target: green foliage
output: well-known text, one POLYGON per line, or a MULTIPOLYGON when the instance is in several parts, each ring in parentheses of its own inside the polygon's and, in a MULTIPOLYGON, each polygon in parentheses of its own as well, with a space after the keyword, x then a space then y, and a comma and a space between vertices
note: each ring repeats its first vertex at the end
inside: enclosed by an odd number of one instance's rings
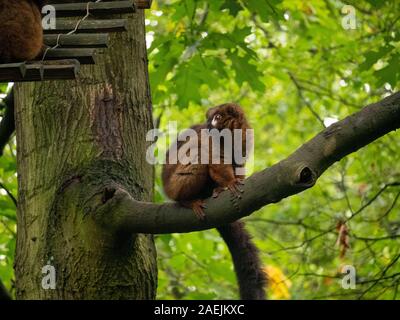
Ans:
MULTIPOLYGON (((207 107, 234 100, 243 106, 255 131, 256 141, 253 171, 259 171, 281 160, 323 128, 315 116, 341 119, 368 104, 381 99, 399 88, 400 77, 399 58, 400 1, 278 0, 157 0, 146 14, 150 78, 155 116, 161 116, 160 128, 164 130, 170 120, 178 121, 179 130, 203 121, 207 107), (342 7, 352 3, 356 10, 357 27, 353 31, 342 28, 342 7)), ((400 181, 400 140, 397 133, 392 133, 336 164, 326 172, 315 187, 302 193, 261 209, 246 220, 255 240, 261 251, 264 264, 283 272, 290 296, 279 296, 271 291, 273 297, 300 299, 326 298, 330 299, 397 298, 400 268, 398 263, 400 234, 400 187, 391 184, 400 181), (353 290, 343 289, 340 284, 342 267, 346 264, 356 266, 358 286, 353 290), (342 259, 339 255, 337 222, 346 219, 349 230, 350 248, 342 259)), ((203 232, 156 236, 159 261, 159 280, 158 299, 223 299, 237 298, 237 286, 228 250, 215 230, 203 232)), ((7 194, 0 190, 0 278, 11 288, 13 254, 15 245, 15 207, 7 194)), ((0 180, 15 196, 18 190, 15 169, 15 145, 13 141, 0 159, 0 180)), ((156 167, 155 202, 166 201, 160 181, 160 166, 156 167)), ((7 88, 0 84, 0 94, 7 88)), ((166 151, 161 144, 158 152, 166 151)))
POLYGON ((6 83, 0 83, 0 94, 5 94, 7 92, 8 84, 6 83))
POLYGON ((16 161, 16 150, 15 143, 13 140, 5 149, 2 157, 0 157, 0 278, 7 287, 10 288, 13 277, 13 271, 12 267, 14 258, 16 229, 16 208, 13 201, 2 186, 6 187, 9 192, 15 196, 17 195, 16 161))
MULTIPOLYGON (((13 271, 12 267, 13 265, 16 237, 16 208, 14 202, 7 192, 11 193, 14 197, 17 195, 16 159, 16 150, 15 139, 13 138, 3 151, 3 156, 0 157, 0 278, 7 288, 12 288, 13 271)), ((9 90, 9 85, 6 83, 0 83, 0 120, 4 111, 4 107, 2 103, 2 97, 6 96, 9 90)))
MULTIPOLYGON (((342 26, 341 8, 349 2, 337 1, 236 1, 157 1, 147 16, 149 23, 148 31, 155 37, 150 47, 150 75, 156 115, 162 114, 160 128, 165 129, 169 120, 176 120, 181 130, 203 120, 206 108, 229 101, 238 102, 244 107, 255 130, 256 141, 254 163, 254 172, 268 167, 292 153, 295 149, 323 128, 310 109, 323 118, 340 119, 399 88, 399 3, 395 1, 365 1, 353 2, 356 7, 357 29, 345 30, 342 26)), ((397 298, 399 264, 393 264, 381 279, 383 269, 397 257, 400 233, 399 199, 400 187, 384 185, 400 181, 399 153, 400 143, 394 132, 342 161, 328 170, 314 188, 276 204, 268 206, 246 219, 262 254, 264 265, 280 269, 286 277, 286 283, 291 299, 397 298), (347 264, 355 266, 359 283, 354 291, 341 288, 342 267, 347 264), (339 254, 337 222, 347 220, 351 247, 341 259, 339 254)), ((220 298, 237 298, 237 287, 229 253, 216 232, 212 231, 156 237, 160 264, 158 297, 170 299, 220 298)), ((158 166, 156 184, 156 202, 166 201, 159 178, 160 170, 158 166)), ((165 146, 160 143, 159 152, 165 151, 165 146)))

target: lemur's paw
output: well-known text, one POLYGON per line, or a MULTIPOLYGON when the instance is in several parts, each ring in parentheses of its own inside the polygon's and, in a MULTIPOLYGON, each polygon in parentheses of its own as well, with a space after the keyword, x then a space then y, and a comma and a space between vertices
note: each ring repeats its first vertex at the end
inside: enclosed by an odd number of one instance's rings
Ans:
POLYGON ((239 199, 241 199, 237 197, 233 194, 231 194, 231 199, 230 199, 232 203, 234 208, 239 211, 240 209, 240 203, 239 199))
POLYGON ((241 194, 245 191, 240 188, 241 185, 244 185, 244 181, 241 179, 236 178, 232 183, 230 183, 227 187, 236 198, 240 199, 242 196, 241 194))
POLYGON ((218 187, 214 189, 213 192, 212 196, 213 198, 217 198, 220 194, 221 193, 226 190, 228 189, 225 187, 218 187))
POLYGON ((194 212, 199 220, 204 220, 206 216, 203 210, 207 208, 203 200, 196 200, 192 202, 192 208, 194 212))
POLYGON ((194 200, 180 201, 179 204, 184 207, 192 209, 196 216, 199 220, 204 220, 206 216, 203 210, 207 208, 205 203, 204 200, 200 199, 196 199, 198 200, 194 200))

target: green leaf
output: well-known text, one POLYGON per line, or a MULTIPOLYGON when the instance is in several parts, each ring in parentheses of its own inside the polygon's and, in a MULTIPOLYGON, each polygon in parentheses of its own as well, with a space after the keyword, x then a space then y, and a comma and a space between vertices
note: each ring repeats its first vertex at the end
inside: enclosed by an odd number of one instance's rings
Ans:
POLYGON ((199 103, 201 98, 199 89, 202 84, 202 80, 193 70, 188 63, 183 63, 178 69, 176 74, 172 81, 174 81, 175 89, 178 96, 177 102, 178 108, 184 108, 188 106, 190 101, 199 103))
POLYGON ((213 32, 208 35, 202 42, 201 46, 206 49, 222 49, 220 48, 228 49, 232 49, 240 47, 242 49, 252 58, 257 59, 257 55, 254 50, 250 49, 245 41, 246 37, 251 34, 251 27, 245 27, 243 28, 235 28, 233 32, 228 34, 226 33, 219 33, 213 32))
POLYGON ((395 87, 400 78, 399 67, 400 69, 400 54, 395 54, 397 55, 393 55, 389 61, 387 66, 375 72, 375 74, 377 78, 377 86, 381 86, 387 82, 388 83, 393 87, 395 87))
POLYGON ((267 22, 271 20, 277 20, 282 18, 282 14, 281 10, 276 7, 283 1, 281 0, 246 0, 245 2, 244 0, 244 5, 252 12, 258 14, 262 21, 267 22))
POLYGON ((190 60, 181 64, 178 68, 176 74, 172 80, 178 97, 177 104, 181 109, 187 107, 190 101, 200 104, 201 98, 200 90, 203 85, 211 87, 214 87, 218 85, 218 77, 215 70, 210 68, 215 61, 211 60, 211 64, 209 66, 207 59, 203 59, 200 55, 196 55, 190 60))
POLYGON ((9 83, 0 83, 0 94, 5 93, 7 92, 8 84, 9 83))
POLYGON ((371 51, 367 52, 364 56, 365 57, 365 61, 359 66, 360 71, 365 71, 370 69, 375 63, 386 55, 394 49, 394 47, 390 45, 386 45, 388 46, 381 47, 378 51, 371 51))
POLYGON ((171 17, 175 20, 178 21, 186 17, 187 17, 191 18, 193 15, 196 8, 196 1, 194 0, 183 0, 178 2, 178 3, 174 5, 175 11, 174 15, 171 17))
POLYGON ((232 66, 235 71, 235 78, 239 85, 241 85, 245 82, 251 85, 252 88, 256 90, 261 91, 265 90, 265 86, 260 79, 262 73, 258 71, 256 66, 250 63, 250 58, 247 54, 243 57, 239 56, 236 51, 228 54, 229 57, 232 62, 232 66))
POLYGON ((220 10, 228 9, 230 14, 231 15, 235 17, 237 16, 238 12, 239 12, 244 9, 243 8, 240 3, 236 0, 225 0, 225 1, 221 7, 220 10))
POLYGON ((387 1, 383 0, 365 0, 369 3, 374 7, 377 8, 384 6, 387 1))

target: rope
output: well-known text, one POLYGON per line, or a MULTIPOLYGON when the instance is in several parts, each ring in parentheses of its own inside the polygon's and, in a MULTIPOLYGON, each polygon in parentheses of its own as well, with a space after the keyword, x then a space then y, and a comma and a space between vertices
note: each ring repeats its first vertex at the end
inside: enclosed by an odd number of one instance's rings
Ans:
POLYGON ((95 1, 91 1, 87 2, 86 7, 86 15, 79 20, 78 20, 74 29, 69 32, 65 34, 62 33, 58 34, 56 44, 52 47, 50 47, 46 48, 46 49, 41 60, 42 64, 44 60, 45 59, 48 52, 50 50, 58 48, 60 45, 60 40, 61 36, 66 35, 70 35, 75 33, 78 29, 82 22, 88 18, 90 14, 90 4, 95 3, 101 2, 103 0, 97 0, 95 1))

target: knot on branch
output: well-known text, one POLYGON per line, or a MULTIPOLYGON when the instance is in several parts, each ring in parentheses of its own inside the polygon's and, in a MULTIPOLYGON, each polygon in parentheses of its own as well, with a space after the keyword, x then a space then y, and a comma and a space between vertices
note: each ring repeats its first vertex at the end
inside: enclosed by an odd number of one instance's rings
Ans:
POLYGON ((297 179, 296 180, 296 184, 308 187, 310 187, 314 185, 316 181, 317 176, 315 172, 308 167, 307 166, 303 166, 299 168, 296 175, 297 179))

